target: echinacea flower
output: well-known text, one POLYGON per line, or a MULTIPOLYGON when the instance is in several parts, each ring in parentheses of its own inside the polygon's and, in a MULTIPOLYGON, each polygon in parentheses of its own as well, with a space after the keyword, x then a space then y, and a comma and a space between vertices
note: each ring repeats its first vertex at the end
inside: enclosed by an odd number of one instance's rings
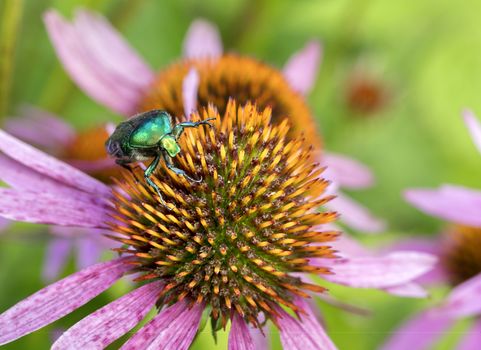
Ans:
MULTIPOLYGON (((385 344, 384 349, 389 350, 400 350, 408 348, 414 350, 429 349, 459 320, 468 318, 472 319, 472 324, 460 341, 457 348, 464 350, 477 350, 481 342, 481 220, 481 192, 457 186, 444 186, 437 190, 417 189, 411 189, 406 192, 406 199, 412 204, 428 214, 433 215, 455 223, 444 234, 442 239, 411 239, 402 241, 395 245, 395 249, 406 249, 430 253, 438 256, 439 262, 437 267, 419 281, 428 284, 436 283, 452 287, 451 291, 441 304, 420 313, 409 320, 396 331, 392 338, 385 344)), ((481 126, 474 115, 469 111, 464 113, 464 118, 476 146, 481 152, 481 126)))
POLYGON ((356 115, 368 116, 376 113, 383 109, 388 102, 389 98, 389 90, 387 85, 380 76, 376 76, 375 73, 370 72, 368 68, 364 67, 356 67, 347 78, 345 86, 345 94, 344 98, 347 106, 356 115))
MULTIPOLYGON (((140 273, 141 286, 83 319, 63 334, 53 345, 54 349, 76 348, 101 349, 128 332, 140 322, 155 305, 158 313, 123 345, 123 349, 187 349, 197 333, 202 313, 211 318, 214 330, 231 322, 229 349, 254 349, 253 335, 269 320, 278 328, 285 349, 335 349, 305 301, 308 292, 322 293, 324 288, 301 279, 301 275, 316 274, 322 278, 330 275, 327 261, 333 260, 335 255, 329 244, 339 233, 321 228, 336 219, 336 213, 316 210, 332 198, 322 195, 328 183, 320 177, 321 170, 310 161, 310 153, 301 140, 286 138, 289 128, 285 120, 273 126, 269 109, 259 112, 250 104, 238 108, 232 101, 221 118, 213 107, 191 116, 194 121, 216 117, 215 129, 188 129, 179 141, 183 153, 175 158, 177 163, 191 175, 203 179, 201 183, 192 183, 160 166, 152 178, 161 191, 167 205, 162 203, 154 190, 145 183, 141 173, 125 173, 114 189, 68 165, 31 147, 4 132, 0 132, 0 150, 28 174, 31 185, 42 188, 43 192, 33 192, 27 189, 0 189, 0 215, 9 219, 58 225, 110 229, 116 233, 110 237, 125 244, 119 250, 121 257, 89 267, 49 286, 27 298, 0 315, 0 344, 7 343, 34 331, 72 312, 108 288, 126 273, 140 273), (295 317, 286 312, 285 308, 297 312, 295 317)), ((349 261, 341 261, 335 278, 341 283, 366 287, 365 280, 370 282, 369 287, 404 284, 428 271, 434 262, 431 256, 425 254, 409 255, 387 263, 350 266, 349 261)))
POLYGON ((320 152, 322 141, 317 132, 317 126, 304 98, 314 83, 321 55, 320 44, 314 41, 309 43, 298 53, 294 54, 281 71, 254 59, 233 54, 224 54, 220 36, 215 27, 206 21, 198 20, 191 25, 184 42, 184 59, 156 73, 146 64, 102 16, 85 11, 78 11, 72 23, 66 22, 56 11, 49 11, 44 18, 52 42, 63 65, 72 78, 91 98, 121 114, 128 115, 157 108, 165 109, 175 116, 188 115, 198 107, 213 103, 223 113, 229 98, 234 98, 240 103, 255 102, 259 108, 271 107, 274 123, 287 117, 292 125, 291 136, 303 133, 307 143, 316 147, 319 162, 330 167, 325 176, 334 182, 331 191, 336 192, 337 198, 329 203, 330 209, 344 212, 341 220, 351 227, 366 232, 380 232, 386 227, 383 221, 373 216, 363 207, 339 191, 338 187, 358 189, 370 186, 374 180, 368 168, 351 158, 331 153, 320 152))

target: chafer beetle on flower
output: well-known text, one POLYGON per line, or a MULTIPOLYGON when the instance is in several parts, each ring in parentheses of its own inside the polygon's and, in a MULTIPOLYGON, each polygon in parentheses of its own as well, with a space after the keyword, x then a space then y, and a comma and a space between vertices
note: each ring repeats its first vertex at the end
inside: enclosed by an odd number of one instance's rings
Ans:
POLYGON ((165 111, 159 110, 152 110, 134 116, 128 120, 119 124, 105 143, 108 154, 116 158, 116 163, 130 171, 129 164, 139 161, 145 161, 151 158, 155 158, 144 171, 144 177, 147 183, 156 191, 162 202, 164 202, 158 186, 149 178, 158 165, 162 157, 167 167, 176 174, 183 176, 192 181, 200 183, 201 179, 194 179, 188 176, 185 171, 174 166, 171 158, 176 156, 181 150, 177 142, 186 127, 197 127, 201 125, 206 125, 213 126, 208 122, 216 118, 211 118, 196 122, 183 122, 173 125, 173 119, 171 115, 165 111))

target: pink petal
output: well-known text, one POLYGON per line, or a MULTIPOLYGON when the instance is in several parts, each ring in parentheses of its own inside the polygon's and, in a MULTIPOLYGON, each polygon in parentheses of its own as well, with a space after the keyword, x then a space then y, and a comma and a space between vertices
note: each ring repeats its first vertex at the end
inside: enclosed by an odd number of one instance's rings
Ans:
POLYGON ((430 215, 436 216, 449 221, 470 226, 481 227, 481 191, 477 191, 459 186, 445 185, 440 188, 435 190, 425 189, 413 189, 405 191, 404 195, 406 200, 417 208, 430 215))
POLYGON ((88 193, 92 193, 98 196, 109 196, 111 192, 108 186, 97 180, 66 164, 44 153, 0 130, 0 151, 4 152, 9 157, 23 164, 29 168, 39 173, 57 181, 61 184, 68 185, 88 193))
POLYGON ((105 129, 107 133, 109 136, 114 132, 116 128, 116 124, 110 122, 105 125, 105 129))
POLYGON ((69 329, 53 344, 52 349, 103 349, 117 339, 125 334, 139 323, 146 315, 156 302, 158 295, 162 290, 162 283, 158 282, 154 282, 143 286, 109 304, 86 317, 69 329))
POLYGON ((481 273, 454 288, 443 306, 439 310, 440 313, 446 314, 452 317, 460 318, 478 315, 481 313, 481 273))
POLYGON ((199 304, 194 304, 190 310, 187 302, 183 300, 163 310, 152 320, 134 335, 121 349, 128 350, 148 349, 151 350, 161 349, 166 350, 187 350, 196 335, 204 306, 199 304))
POLYGON ((46 283, 50 283, 58 278, 66 263, 72 246, 72 241, 68 239, 62 238, 54 238, 49 242, 45 256, 45 260, 43 268, 42 277, 46 283))
POLYGON ((469 331, 467 335, 465 335, 461 342, 456 349, 461 350, 478 350, 481 343, 481 319, 479 319, 479 318, 474 321, 474 325, 472 327, 469 331))
POLYGON ((12 220, 36 223, 51 224, 56 225, 101 228, 108 228, 106 222, 110 220, 109 212, 106 208, 96 203, 94 198, 89 195, 79 192, 77 193, 76 197, 64 197, 48 193, 42 193, 28 192, 24 190, 15 190, 0 188, 0 216, 12 220))
POLYGON ((425 298, 429 296, 429 293, 422 287, 418 284, 414 283, 408 283, 401 285, 387 288, 384 290, 390 294, 402 297, 417 298, 425 298))
POLYGON ((368 233, 377 233, 382 231, 385 229, 386 225, 384 221, 373 216, 368 210, 345 195, 339 192, 336 192, 337 197, 326 204, 329 209, 338 212, 341 216, 341 221, 352 228, 368 233))
POLYGON ((452 325, 452 320, 445 317, 439 317, 429 312, 425 312, 418 315, 399 328, 393 336, 382 346, 381 350, 423 350, 431 348, 432 345, 445 334, 446 330, 452 325))
POLYGON ((464 119, 464 120, 471 134, 471 136, 475 145, 479 151, 480 153, 481 151, 481 125, 480 123, 472 111, 468 110, 467 110, 463 113, 464 119))
POLYGON ((208 57, 212 58, 216 58, 222 55, 223 49, 221 38, 217 28, 211 23, 202 19, 196 19, 190 26, 185 37, 183 47, 183 55, 187 58, 204 58, 208 57))
POLYGON ((99 239, 97 239, 93 236, 85 236, 77 240, 77 269, 80 270, 97 263, 100 259, 103 248, 99 243, 99 239))
MULTIPOLYGON (((402 251, 414 251, 426 253, 433 255, 439 258, 441 254, 442 244, 439 239, 415 238, 406 239, 398 241, 388 247, 385 251, 389 252, 402 251)), ((448 278, 442 264, 438 263, 433 269, 416 280, 418 283, 425 284, 435 284, 447 282, 448 278)))
POLYGON ((320 63, 322 51, 320 43, 316 41, 311 41, 300 51, 293 55, 285 65, 283 71, 283 73, 292 88, 303 94, 307 94, 312 88, 316 79, 320 63))
POLYGON ((197 104, 197 97, 199 81, 199 77, 198 73, 196 69, 192 68, 183 80, 182 93, 184 108, 184 113, 187 120, 190 120, 190 114, 196 110, 197 104))
POLYGON ((64 185, 53 179, 36 171, 9 157, 0 154, 0 179, 12 187, 18 189, 26 190, 30 192, 43 192, 58 196, 75 197, 78 195, 85 196, 85 193, 81 192, 69 186, 64 185))
POLYGON ((345 156, 333 153, 324 153, 319 160, 321 164, 327 166, 326 172, 323 175, 328 172, 327 178, 332 181, 336 182, 341 187, 355 189, 365 188, 373 185, 374 181, 374 176, 368 167, 356 160, 345 156))
POLYGON ((330 267, 334 275, 328 275, 322 276, 327 280, 336 283, 358 288, 388 288, 398 286, 410 282, 430 270, 436 264, 437 260, 434 256, 428 254, 415 252, 395 252, 382 257, 355 257, 347 259, 334 261, 330 267))
POLYGON ((133 267, 126 263, 126 258, 120 258, 115 260, 95 265, 84 270, 71 275, 43 289, 20 302, 0 315, 0 345, 10 342, 45 326, 59 319, 80 307, 107 289, 127 271, 133 267))
POLYGON ((299 298, 296 298, 295 303, 307 313, 301 315, 299 320, 295 319, 283 310, 279 308, 276 309, 279 313, 281 317, 276 319, 280 331, 281 341, 285 350, 297 350, 318 349, 327 350, 336 349, 335 346, 327 335, 322 327, 318 322, 315 316, 307 303, 303 300, 299 298))
POLYGON ((52 10, 46 13, 44 19, 50 38, 62 63, 74 81, 92 98, 119 113, 129 115, 134 113, 141 96, 154 77, 153 72, 126 42, 121 36, 104 18, 99 15, 85 11, 78 11, 73 24, 69 24, 56 12, 52 10))
POLYGON ((99 160, 91 161, 72 159, 65 160, 66 163, 72 166, 77 169, 81 170, 82 172, 89 173, 101 171, 113 168, 117 166, 114 159, 110 158, 105 158, 99 160))
POLYGON ((22 118, 11 118, 5 121, 5 128, 9 133, 22 140, 40 147, 48 149, 54 152, 67 146, 75 136, 75 131, 71 126, 61 119, 54 115, 40 109, 32 107, 26 107, 22 109, 22 118))
POLYGON ((238 313, 234 313, 232 320, 232 324, 231 329, 229 334, 228 347, 229 350, 255 350, 254 344, 248 326, 242 317, 238 313))
POLYGON ((264 334, 259 328, 255 328, 249 325, 248 324, 250 336, 251 337, 254 344, 254 349, 258 350, 263 349, 268 349, 270 348, 269 341, 267 334, 264 334))

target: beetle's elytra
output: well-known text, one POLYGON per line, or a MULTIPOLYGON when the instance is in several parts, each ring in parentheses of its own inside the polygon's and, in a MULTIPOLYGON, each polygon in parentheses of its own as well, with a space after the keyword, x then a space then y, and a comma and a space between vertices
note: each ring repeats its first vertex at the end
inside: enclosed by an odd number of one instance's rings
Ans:
POLYGON ((145 161, 151 158, 155 158, 153 160, 144 172, 144 176, 146 181, 158 194, 162 203, 165 204, 163 200, 159 189, 150 178, 151 175, 158 165, 161 158, 163 159, 169 169, 175 173, 195 182, 202 181, 193 179, 186 174, 182 169, 177 168, 173 165, 172 158, 176 156, 181 150, 177 141, 186 127, 197 127, 201 125, 206 125, 213 126, 208 122, 216 118, 211 118, 197 122, 184 122, 173 125, 173 119, 171 115, 165 111, 161 110, 153 110, 135 115, 128 120, 120 123, 105 143, 108 154, 116 159, 117 164, 131 171, 129 164, 139 161, 145 161))

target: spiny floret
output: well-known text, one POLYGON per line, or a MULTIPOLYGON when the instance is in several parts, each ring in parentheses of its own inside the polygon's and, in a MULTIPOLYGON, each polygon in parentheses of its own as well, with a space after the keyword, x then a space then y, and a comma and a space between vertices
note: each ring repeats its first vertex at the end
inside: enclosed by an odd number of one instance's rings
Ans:
POLYGON ((156 193, 143 182, 140 171, 137 179, 125 173, 125 181, 118 181, 119 190, 115 194, 115 204, 118 214, 113 229, 124 236, 118 240, 129 246, 119 251, 137 256, 138 270, 144 272, 142 280, 163 279, 166 285, 158 304, 170 303, 186 298, 196 302, 205 302, 211 305, 213 319, 220 318, 225 325, 232 312, 237 312, 253 324, 257 324, 259 311, 271 318, 276 312, 276 305, 281 304, 298 311, 292 300, 294 295, 307 296, 305 290, 321 292, 324 288, 303 282, 290 273, 301 272, 325 274, 329 269, 310 265, 309 258, 333 258, 335 253, 323 243, 333 240, 338 232, 318 232, 312 227, 333 221, 337 217, 335 213, 316 210, 332 197, 322 195, 328 183, 318 177, 322 170, 310 161, 310 150, 302 148, 303 140, 287 140, 286 135, 289 129, 286 120, 275 127, 270 124, 271 111, 267 109, 260 113, 250 104, 238 108, 232 100, 221 118, 213 107, 203 111, 203 116, 193 115, 193 121, 216 117, 215 129, 188 129, 180 142, 183 152, 175 161, 192 177, 204 179, 199 183, 192 183, 160 166, 153 178, 171 210, 160 204, 156 193))

